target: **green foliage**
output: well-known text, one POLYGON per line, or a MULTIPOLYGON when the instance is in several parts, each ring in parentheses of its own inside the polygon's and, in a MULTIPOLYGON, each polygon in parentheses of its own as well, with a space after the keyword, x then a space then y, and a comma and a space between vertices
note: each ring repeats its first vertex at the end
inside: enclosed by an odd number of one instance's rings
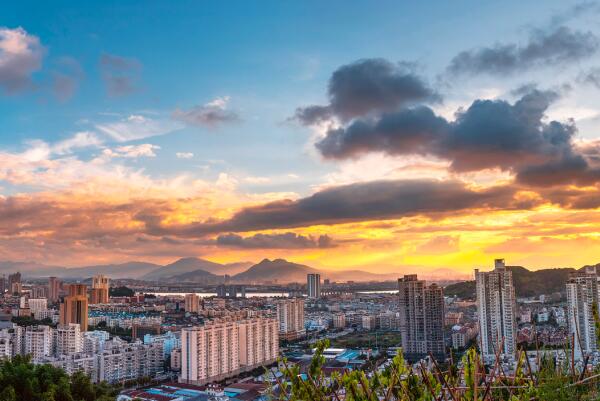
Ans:
POLYGON ((13 316, 11 320, 14 323, 20 326, 46 325, 49 326, 56 326, 56 324, 54 324, 50 318, 46 318, 41 320, 37 320, 35 319, 31 316, 13 316))
POLYGON ((462 299, 474 298, 476 290, 475 281, 463 281, 465 282, 460 282, 448 285, 449 286, 444 287, 444 295, 452 297, 455 296, 462 299))
POLYGON ((125 286, 121 286, 119 287, 113 287, 109 288, 109 296, 114 297, 131 297, 135 295, 135 291, 125 286))
POLYGON ((88 376, 79 371, 70 377, 61 369, 48 365, 35 365, 30 362, 30 358, 17 355, 11 360, 1 361, 0 366, 0 401, 110 401, 116 398, 116 390, 111 386, 105 383, 93 384, 88 376))
POLYGON ((306 371, 306 375, 302 375, 299 367, 282 360, 284 377, 278 381, 278 389, 270 391, 270 400, 308 401, 393 401, 482 401, 487 400, 526 401, 600 400, 600 387, 596 382, 600 375, 593 373, 584 380, 585 372, 576 372, 576 367, 567 361, 559 365, 553 357, 541 357, 539 371, 533 372, 524 352, 519 352, 514 373, 505 374, 500 364, 486 367, 476 350, 472 348, 467 351, 458 366, 452 365, 443 369, 435 363, 428 368, 423 364, 411 366, 407 364, 400 351, 393 359, 391 364, 386 369, 373 371, 349 370, 341 374, 336 372, 328 376, 323 373, 324 356, 323 351, 329 344, 328 340, 317 343, 314 356, 306 371))
MULTIPOLYGON (((567 281, 569 274, 573 273, 574 269, 570 268, 544 269, 535 271, 531 271, 519 266, 508 266, 508 269, 512 271, 514 287, 516 295, 522 297, 538 296, 544 294, 550 294, 564 291, 564 283, 567 281)), ((456 296, 460 298, 475 298, 475 281, 465 281, 446 286, 444 289, 444 295, 449 296, 456 296)))

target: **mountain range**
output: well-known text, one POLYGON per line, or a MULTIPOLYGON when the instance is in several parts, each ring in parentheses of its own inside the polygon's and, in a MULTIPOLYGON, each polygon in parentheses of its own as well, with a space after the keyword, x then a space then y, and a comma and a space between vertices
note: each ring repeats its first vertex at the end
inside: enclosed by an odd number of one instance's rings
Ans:
MULTIPOLYGON (((8 274, 20 271, 24 277, 39 278, 54 276, 63 278, 86 279, 98 274, 104 274, 114 279, 122 279, 126 278, 165 283, 185 283, 216 284, 224 282, 227 275, 230 282, 244 284, 254 284, 273 283, 282 284, 295 282, 304 283, 308 273, 319 273, 323 279, 340 282, 354 281, 358 282, 394 280, 401 276, 399 273, 377 274, 359 270, 332 271, 314 268, 306 265, 290 262, 284 259, 265 259, 256 264, 245 262, 222 264, 195 257, 186 257, 166 265, 135 261, 119 264, 98 265, 70 268, 30 262, 0 262, 0 274, 8 274)), ((509 266, 508 268, 512 271, 516 294, 520 296, 529 296, 563 291, 568 275, 576 269, 570 268, 546 269, 531 271, 521 266, 509 266)), ((467 298, 475 295, 475 281, 464 281, 445 287, 445 294, 467 298)), ((448 269, 437 269, 439 277, 450 277, 448 269)))
POLYGON ((229 276, 231 282, 251 284, 305 282, 307 273, 320 273, 323 279, 330 279, 334 281, 377 281, 394 280, 399 276, 395 273, 391 274, 376 274, 358 270, 332 271, 316 269, 308 266, 287 261, 283 259, 265 259, 258 263, 244 262, 222 264, 195 257, 186 257, 166 265, 161 265, 143 262, 130 262, 119 264, 96 265, 72 268, 53 266, 30 262, 0 262, 0 274, 8 274, 20 271, 24 277, 37 278, 52 276, 67 278, 85 279, 97 274, 104 274, 114 279, 122 279, 126 278, 171 283, 188 283, 195 282, 207 284, 216 284, 225 280, 225 275, 229 276))

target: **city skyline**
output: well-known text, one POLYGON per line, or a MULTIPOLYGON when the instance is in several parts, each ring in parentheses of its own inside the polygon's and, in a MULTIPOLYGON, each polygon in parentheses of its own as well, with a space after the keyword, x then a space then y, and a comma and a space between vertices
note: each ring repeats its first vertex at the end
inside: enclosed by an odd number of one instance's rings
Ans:
POLYGON ((71 267, 137 260, 165 264, 190 255, 221 263, 280 258, 325 270, 360 270, 425 276, 439 269, 449 269, 461 277, 499 257, 528 268, 579 267, 600 262, 600 133, 600 33, 594 23, 600 14, 600 5, 594 2, 521 2, 418 5, 387 2, 384 7, 338 2, 266 3, 269 13, 244 3, 232 5, 156 2, 151 7, 115 2, 70 8, 68 0, 54 5, 25 2, 7 5, 0 22, 0 113, 4 116, 0 140, 0 261, 27 261, 71 267))

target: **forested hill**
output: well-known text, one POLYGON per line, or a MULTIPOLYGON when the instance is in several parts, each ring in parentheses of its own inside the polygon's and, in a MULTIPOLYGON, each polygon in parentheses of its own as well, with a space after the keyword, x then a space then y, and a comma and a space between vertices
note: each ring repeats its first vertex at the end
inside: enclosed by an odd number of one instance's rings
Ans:
MULTIPOLYGON (((563 268, 545 269, 532 271, 520 266, 507 266, 513 273, 513 279, 516 295, 520 297, 538 296, 544 294, 551 294, 557 292, 564 292, 566 282, 570 273, 576 270, 572 268, 563 268)), ((456 296, 462 298, 475 298, 475 281, 466 281, 446 286, 443 293, 448 296, 456 296)))

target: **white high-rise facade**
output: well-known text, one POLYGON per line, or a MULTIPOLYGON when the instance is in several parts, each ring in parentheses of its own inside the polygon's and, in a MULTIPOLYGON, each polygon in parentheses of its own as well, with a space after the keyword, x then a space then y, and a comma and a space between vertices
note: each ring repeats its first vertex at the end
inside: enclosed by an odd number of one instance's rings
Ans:
POLYGON ((287 340, 294 340, 298 338, 303 337, 306 333, 304 325, 305 321, 304 312, 304 300, 300 298, 281 300, 277 302, 277 319, 279 323, 279 331, 281 337, 287 340))
POLYGON ((506 357, 514 357, 516 352, 516 334, 517 328, 515 294, 511 271, 506 269, 504 259, 496 259, 494 270, 490 272, 480 272, 476 268, 475 273, 477 304, 479 323, 479 333, 480 345, 484 358, 488 360, 495 358, 497 348, 501 346, 500 355, 506 357))
POLYGON ((584 354, 588 354, 597 351, 596 330, 593 312, 594 305, 600 309, 599 280, 594 267, 589 267, 583 272, 577 272, 572 274, 566 284, 568 325, 571 336, 567 341, 575 342, 574 350, 576 358, 581 358, 584 354))
POLYGON ((12 337, 7 330, 2 330, 0 333, 0 360, 4 360, 9 359, 13 356, 13 341, 12 337))
POLYGON ((203 325, 183 329, 181 335, 181 369, 180 382, 201 385, 209 382, 222 380, 236 375, 241 372, 274 362, 278 354, 278 332, 277 321, 270 318, 259 317, 240 320, 218 319, 208 322, 203 325))
POLYGON ((239 356, 241 366, 257 366, 274 361, 278 357, 279 349, 279 329, 277 320, 271 318, 260 317, 256 318, 248 319, 239 322, 239 356))
POLYGON ((25 354, 31 355, 33 361, 41 360, 52 355, 52 346, 53 342, 52 333, 52 328, 48 326, 40 325, 38 326, 28 326, 25 331, 25 354))
POLYGON ((222 380, 227 377, 238 373, 240 367, 238 342, 239 330, 235 321, 211 321, 206 324, 189 328, 184 328, 181 335, 182 345, 182 369, 180 381, 192 384, 202 384, 216 380, 222 380))
POLYGON ((71 323, 64 325, 59 325, 54 331, 54 355, 70 355, 75 353, 79 353, 83 351, 83 337, 80 329, 80 325, 76 323, 71 323))
POLYGON ((320 274, 316 273, 307 274, 307 292, 308 298, 318 299, 321 295, 321 279, 320 274))
POLYGON ((27 300, 27 304, 31 311, 31 313, 35 315, 36 313, 47 310, 48 308, 48 303, 46 298, 30 298, 27 300))

